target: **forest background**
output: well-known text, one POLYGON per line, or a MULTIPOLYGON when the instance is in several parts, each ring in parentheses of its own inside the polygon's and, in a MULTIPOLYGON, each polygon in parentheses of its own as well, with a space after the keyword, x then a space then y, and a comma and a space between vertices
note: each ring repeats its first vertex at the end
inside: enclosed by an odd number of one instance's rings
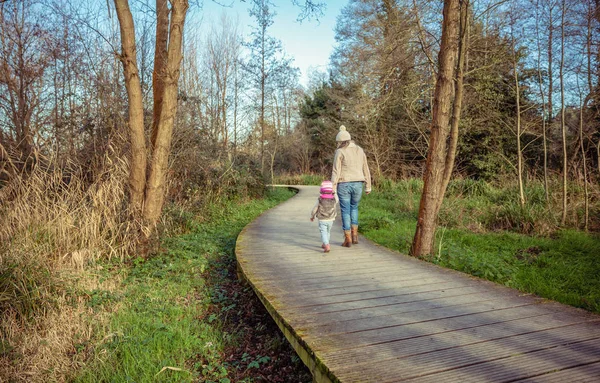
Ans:
MULTIPOLYGON (((336 45, 327 71, 312 73, 308 86, 299 85, 299 73, 277 39, 268 33, 273 21, 273 7, 269 1, 254 0, 246 2, 255 24, 249 35, 242 36, 235 21, 223 16, 204 37, 194 33, 184 23, 187 1, 170 1, 165 23, 161 21, 159 2, 131 1, 133 30, 123 31, 123 0, 106 5, 37 0, 15 1, 0 1, 0 300, 3 362, 33 348, 34 333, 48 333, 48 318, 72 298, 57 281, 84 279, 95 287, 107 281, 81 277, 104 261, 130 262, 134 254, 157 254, 163 237, 190 230, 189 216, 200 222, 212 216, 206 212, 221 203, 262 197, 267 183, 294 180, 294 175, 313 174, 316 180, 329 177, 338 127, 343 123, 368 155, 375 186, 392 191, 391 198, 409 199, 404 193, 420 193, 421 189, 389 189, 390 182, 403 182, 422 177, 429 144, 440 47, 443 3, 417 0, 351 0, 342 10, 336 26, 336 45), (165 64, 178 62, 179 68, 157 70, 158 50, 179 46, 182 60, 165 60, 165 64), (168 113, 157 110, 158 96, 165 97, 173 131, 166 141, 161 141, 160 127, 168 113), (131 78, 139 79, 139 111, 132 117, 131 78), (144 162, 143 187, 136 189, 133 172, 140 157, 144 162), (161 48, 160 26, 182 25, 177 42, 177 27, 166 34, 167 43, 161 48), (133 139, 134 116, 141 124, 141 141, 133 139), (124 35, 134 42, 133 56, 127 56, 124 35), (134 57, 137 74, 126 72, 134 57), (154 193, 158 195, 157 203, 143 200, 154 193), (175 19, 179 5, 184 15, 182 20, 175 19), (149 150, 138 152, 140 142, 149 150)), ((441 210, 442 224, 453 222, 476 232, 504 230, 547 237, 566 229, 597 232, 600 228, 599 182, 600 176, 600 122, 598 113, 600 90, 600 2, 593 0, 482 0, 469 3, 464 32, 464 87, 453 179, 447 193, 462 197, 484 189, 503 195, 478 215, 470 205, 457 212, 454 205, 441 210), (472 221, 451 220, 448 208, 457 214, 483 217, 472 221)), ((321 4, 308 1, 299 3, 299 18, 318 15, 321 4)))

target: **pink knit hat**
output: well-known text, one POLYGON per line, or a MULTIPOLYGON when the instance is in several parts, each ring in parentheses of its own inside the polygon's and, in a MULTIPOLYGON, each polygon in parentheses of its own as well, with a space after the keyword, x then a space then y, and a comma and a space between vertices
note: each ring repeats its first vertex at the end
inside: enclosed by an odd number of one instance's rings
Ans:
POLYGON ((333 186, 332 182, 327 180, 322 182, 320 188, 320 197, 326 199, 330 199, 334 198, 333 190, 333 186))

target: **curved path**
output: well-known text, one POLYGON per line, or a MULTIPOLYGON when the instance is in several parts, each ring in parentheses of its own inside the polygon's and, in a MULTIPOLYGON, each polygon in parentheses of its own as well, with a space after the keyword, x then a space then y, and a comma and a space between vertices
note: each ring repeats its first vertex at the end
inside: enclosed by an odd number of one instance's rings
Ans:
POLYGON ((238 273, 247 280, 312 373, 316 382, 517 382, 600 382, 600 316, 528 295, 396 253, 369 242, 361 237, 359 244, 347 249, 340 246, 342 240, 341 227, 337 221, 332 232, 332 251, 326 255, 322 252, 317 224, 309 221, 310 211, 318 195, 318 187, 300 187, 296 196, 262 215, 243 230, 237 241, 238 273))

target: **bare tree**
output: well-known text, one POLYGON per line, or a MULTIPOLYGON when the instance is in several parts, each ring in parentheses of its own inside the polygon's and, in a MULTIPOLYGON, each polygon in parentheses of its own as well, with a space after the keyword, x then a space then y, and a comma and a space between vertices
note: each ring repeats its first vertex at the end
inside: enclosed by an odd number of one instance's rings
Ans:
POLYGON ((231 79, 234 75, 235 67, 236 63, 239 59, 240 38, 236 25, 223 15, 220 21, 220 29, 218 30, 213 26, 206 42, 207 57, 206 57, 208 69, 215 88, 216 127, 221 144, 226 151, 229 141, 229 129, 227 119, 229 104, 229 98, 228 93, 231 87, 231 79))
POLYGON ((40 121, 36 121, 37 111, 43 104, 44 74, 50 64, 53 53, 50 35, 42 26, 40 13, 34 10, 31 1, 25 0, 0 4, 0 109, 10 122, 7 134, 12 144, 24 161, 33 154, 34 144, 34 139, 40 127, 40 121))
MULTIPOLYGON (((542 52, 541 44, 540 21, 540 12, 536 12, 535 16, 535 27, 537 47, 537 58, 536 62, 537 70, 537 79, 538 83, 542 109, 542 116, 541 120, 542 124, 543 156, 544 189, 546 202, 549 203, 548 167, 547 129, 547 123, 550 119, 552 113, 551 109, 548 114, 548 106, 546 103, 541 65, 542 65, 542 60, 541 56, 542 52)), ((537 0, 535 6, 536 11, 540 9, 540 2, 537 0)), ((550 31, 553 28, 549 28, 550 31)))
MULTIPOLYGON (((588 180, 587 165, 586 154, 584 144, 583 125, 584 127, 584 107, 585 103, 583 99, 581 88, 579 88, 580 92, 579 101, 579 140, 580 148, 582 159, 583 175, 584 183, 584 230, 588 232, 589 222, 589 197, 588 180)), ((579 87, 579 79, 577 83, 579 87)))
POLYGON ((272 25, 274 16, 273 5, 270 0, 252 0, 252 7, 249 14, 256 19, 256 24, 255 28, 251 34, 252 40, 244 45, 250 50, 250 59, 245 63, 244 68, 249 75, 255 89, 258 91, 260 102, 258 106, 258 126, 260 130, 260 149, 261 169, 264 174, 265 168, 265 160, 266 120, 267 98, 269 93, 273 93, 278 73, 290 67, 291 61, 283 57, 283 49, 280 41, 269 35, 268 30, 272 25))
POLYGON ((155 225, 161 214, 165 195, 166 175, 174 122, 177 106, 177 93, 182 51, 183 30, 188 6, 188 0, 170 0, 171 8, 167 7, 167 0, 156 0, 157 20, 156 32, 157 31, 153 81, 154 107, 150 153, 146 146, 144 131, 142 91, 136 55, 135 28, 128 0, 114 0, 116 11, 120 26, 122 48, 121 61, 123 65, 125 81, 129 103, 129 128, 132 154, 130 174, 131 206, 135 215, 141 217, 150 228, 155 225), (150 162, 146 175, 147 160, 149 156, 150 162))
POLYGON ((561 123, 562 145, 562 161, 563 165, 562 170, 562 184, 563 189, 562 198, 562 209, 561 224, 565 226, 567 214, 567 180, 568 174, 567 141, 565 117, 565 112, 566 108, 565 103, 564 71, 565 63, 564 64, 565 56, 565 23, 566 1, 562 0, 561 25, 561 56, 559 70, 560 86, 561 108, 561 123))
POLYGON ((523 162, 522 133, 523 133, 521 117, 522 117, 521 98, 521 91, 519 75, 519 62, 516 32, 515 31, 516 17, 518 10, 512 8, 510 14, 511 19, 510 28, 511 46, 515 99, 516 112, 515 125, 515 130, 517 149, 517 178, 519 190, 519 201, 522 208, 525 206, 525 197, 523 179, 523 162))

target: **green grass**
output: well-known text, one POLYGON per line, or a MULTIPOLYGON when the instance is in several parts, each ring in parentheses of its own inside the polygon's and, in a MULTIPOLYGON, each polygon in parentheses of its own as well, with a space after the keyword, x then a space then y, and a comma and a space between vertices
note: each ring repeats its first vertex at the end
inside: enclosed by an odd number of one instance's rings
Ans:
MULTIPOLYGON (((457 193, 449 196, 442 211, 436 237, 435 251, 429 260, 442 266, 458 270, 536 295, 595 312, 600 313, 600 236, 571 229, 555 230, 549 235, 527 235, 515 231, 531 232, 522 222, 538 227, 544 223, 540 217, 547 213, 537 211, 539 204, 532 203, 532 210, 516 208, 508 202, 509 192, 470 182, 466 185, 455 185, 448 190, 457 193), (507 222, 509 218, 502 216, 500 212, 509 215, 510 209, 517 209, 510 217, 523 226, 491 224, 500 227, 511 227, 511 231, 486 227, 486 221, 476 221, 480 217, 499 216, 507 222), (505 204, 498 205, 501 200, 505 204)), ((361 203, 360 230, 368 238, 382 245, 407 254, 411 245, 415 229, 419 199, 418 188, 406 180, 397 184, 389 183, 364 198, 361 203)))
MULTIPOLYGON (((200 381, 225 383, 230 382, 229 376, 235 363, 224 363, 224 350, 236 342, 234 334, 224 331, 220 313, 212 312, 223 296, 210 280, 212 275, 221 271, 214 269, 223 256, 233 258, 236 237, 243 227, 265 210, 290 197, 293 192, 276 188, 264 199, 249 201, 235 201, 211 210, 203 223, 190 222, 191 232, 177 237, 165 239, 162 243, 162 251, 148 259, 135 259, 127 269, 117 263, 104 265, 105 279, 124 273, 125 277, 118 294, 105 291, 87 292, 89 307, 99 315, 111 315, 106 328, 97 329, 97 339, 94 345, 84 345, 77 351, 90 353, 86 366, 74 380, 78 382, 189 382, 200 381)), ((252 363, 269 363, 269 358, 262 358, 240 361, 239 366, 252 363)))

